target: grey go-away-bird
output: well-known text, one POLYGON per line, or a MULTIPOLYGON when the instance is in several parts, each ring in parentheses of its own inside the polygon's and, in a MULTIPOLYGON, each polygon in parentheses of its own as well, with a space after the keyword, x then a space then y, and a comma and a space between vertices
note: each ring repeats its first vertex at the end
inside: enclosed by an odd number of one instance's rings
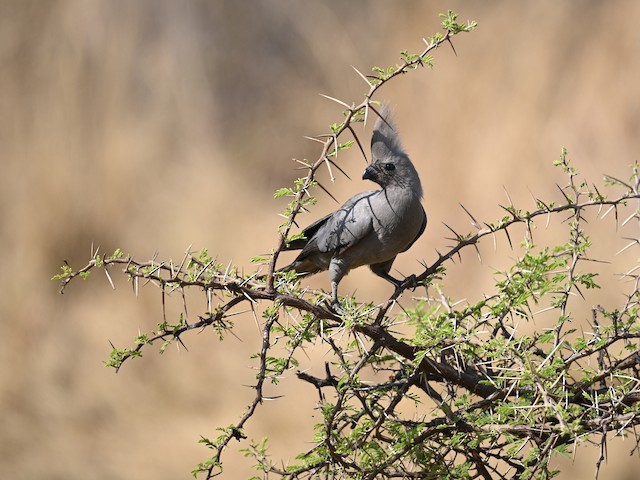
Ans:
POLYGON ((365 170, 362 178, 377 183, 382 189, 362 192, 350 198, 336 211, 320 219, 303 230, 304 238, 291 241, 284 250, 302 250, 295 260, 280 271, 294 270, 302 276, 314 274, 328 269, 332 290, 332 303, 338 307, 338 284, 350 270, 368 264, 372 271, 398 288, 403 282, 388 274, 397 255, 409 249, 425 230, 427 218, 421 203, 422 189, 417 171, 402 147, 388 109, 383 108, 373 130, 371 144, 372 162, 365 170))

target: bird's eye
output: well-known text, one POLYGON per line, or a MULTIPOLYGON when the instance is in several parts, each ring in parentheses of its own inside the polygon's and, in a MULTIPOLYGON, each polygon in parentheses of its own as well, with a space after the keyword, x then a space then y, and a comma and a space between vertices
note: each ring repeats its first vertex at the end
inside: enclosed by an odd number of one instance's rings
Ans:
POLYGON ((384 169, 387 171, 391 171, 395 170, 395 165, 392 163, 385 163, 384 165, 384 169))

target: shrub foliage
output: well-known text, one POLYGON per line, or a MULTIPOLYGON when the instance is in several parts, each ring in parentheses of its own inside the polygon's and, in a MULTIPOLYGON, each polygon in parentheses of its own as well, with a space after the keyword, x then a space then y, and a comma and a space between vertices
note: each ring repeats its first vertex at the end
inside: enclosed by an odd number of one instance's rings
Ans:
POLYGON ((322 149, 316 161, 303 164, 308 172, 292 186, 276 190, 275 197, 291 197, 278 232, 278 245, 270 255, 252 259, 260 266, 251 276, 216 261, 207 251, 189 252, 179 261, 139 261, 118 250, 108 257, 95 252, 87 265, 76 271, 66 264, 56 277, 64 288, 72 281, 99 269, 111 280, 112 271, 120 271, 132 281, 135 290, 150 284, 161 289, 163 312, 166 300, 193 291, 205 294, 207 308, 194 321, 184 313, 172 320, 165 313, 153 331, 140 334, 129 348, 114 348, 106 364, 116 369, 156 344, 162 351, 191 332, 213 328, 222 340, 234 327, 232 316, 248 306, 262 331, 254 398, 236 421, 219 429, 219 436, 200 439, 212 454, 192 471, 195 477, 211 478, 223 473, 225 451, 238 439, 246 455, 254 459, 259 478, 431 478, 437 479, 550 478, 556 473, 549 462, 554 455, 571 453, 575 445, 586 441, 600 446, 595 475, 606 455, 607 436, 631 434, 638 449, 635 427, 640 423, 639 351, 640 263, 630 265, 615 278, 599 278, 598 259, 590 257, 589 225, 613 216, 612 236, 627 239, 622 251, 639 248, 640 203, 638 164, 632 165, 629 179, 606 178, 601 186, 581 178, 564 149, 555 163, 564 179, 559 203, 533 198, 534 209, 526 210, 508 202, 503 217, 491 223, 479 221, 464 207, 474 229, 468 234, 452 230, 450 247, 415 275, 421 296, 398 303, 416 283, 406 282, 381 304, 359 303, 352 298, 343 298, 344 312, 336 313, 328 306, 326 293, 305 288, 293 272, 277 273, 275 265, 282 248, 292 239, 296 215, 314 203, 313 189, 327 190, 318 180, 319 169, 342 172, 337 153, 355 145, 365 154, 353 125, 378 112, 374 99, 379 89, 404 73, 434 64, 430 53, 460 33, 474 30, 475 22, 459 24, 455 12, 442 15, 444 31, 431 37, 420 54, 401 53, 401 64, 387 68, 374 68, 369 76, 357 72, 369 86, 363 102, 356 105, 329 97, 345 108, 343 121, 330 126, 330 134, 316 138, 322 149), (300 381, 309 383, 321 415, 311 446, 286 465, 268 455, 268 439, 249 439, 248 426, 266 399, 265 382, 276 385, 282 376, 296 370, 303 350, 322 344, 329 352, 320 377, 301 370, 295 373, 300 381), (518 255, 509 268, 495 273, 495 288, 478 299, 456 302, 446 295, 447 268, 467 250, 480 252, 479 244, 502 235, 518 255), (557 245, 536 244, 537 230, 552 218, 561 219, 565 240, 557 245), (620 304, 587 306, 586 291, 603 287, 620 292, 620 304), (522 326, 540 323, 534 334, 524 334, 522 326))

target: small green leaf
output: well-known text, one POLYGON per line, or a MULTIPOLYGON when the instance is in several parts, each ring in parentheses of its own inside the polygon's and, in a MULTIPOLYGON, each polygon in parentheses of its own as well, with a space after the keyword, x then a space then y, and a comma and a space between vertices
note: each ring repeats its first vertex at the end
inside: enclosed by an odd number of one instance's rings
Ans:
POLYGON ((66 279, 72 276, 73 274, 73 270, 70 266, 66 265, 62 265, 61 268, 62 273, 54 275, 51 279, 52 280, 61 280, 66 279))
POLYGON ((285 187, 281 188, 280 188, 274 192, 274 198, 280 198, 286 196, 291 196, 295 195, 294 191, 291 188, 285 187))

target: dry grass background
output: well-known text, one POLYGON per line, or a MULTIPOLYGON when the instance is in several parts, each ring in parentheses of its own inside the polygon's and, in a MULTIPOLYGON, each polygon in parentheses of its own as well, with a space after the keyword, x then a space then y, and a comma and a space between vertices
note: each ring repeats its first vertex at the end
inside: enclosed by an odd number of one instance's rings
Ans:
MULTIPOLYGON (((0 479, 187 479, 189 470, 209 453, 196 443, 200 434, 214 436, 214 427, 231 423, 249 400, 253 375, 248 357, 260 340, 250 317, 238 318, 238 336, 219 344, 209 332, 188 337, 189 353, 172 349, 161 357, 150 352, 115 375, 100 364, 109 353, 108 339, 122 346, 160 319, 159 293, 148 289, 136 300, 122 277, 113 292, 101 275, 60 296, 51 277, 65 258, 76 268, 88 260, 92 241, 107 253, 118 247, 144 260, 158 250, 160 257, 180 258, 187 246, 207 247, 222 260, 248 266, 250 256, 267 252, 276 244, 275 229, 283 203, 269 199, 274 189, 287 184, 297 175, 291 158, 314 158, 318 148, 302 136, 326 132, 328 124, 341 119, 338 106, 319 97, 318 92, 359 102, 366 87, 352 69, 395 64, 402 49, 421 50, 421 38, 438 30, 437 12, 451 8, 480 24, 478 31, 456 38, 457 57, 447 48, 436 52, 436 68, 398 79, 382 92, 394 108, 404 142, 422 174, 430 226, 420 242, 396 264, 406 274, 446 243, 443 222, 467 229, 467 219, 456 204, 461 201, 483 220, 498 219, 506 185, 516 202, 530 202, 527 187, 542 197, 558 198, 552 184, 565 181, 550 165, 565 145, 581 170, 594 181, 606 173, 626 178, 628 165, 640 156, 640 3, 632 1, 443 2, 331 1, 171 1, 4 0, 0 2, 0 260, 2 341, 0 345, 0 479)), ((281 392, 288 396, 265 407, 266 414, 252 424, 251 436, 271 435, 275 455, 304 450, 314 419, 307 418, 316 394, 293 379, 284 379, 281 392)), ((452 269, 449 290, 453 296, 490 287, 492 258, 480 265, 471 257, 463 272, 452 269)), ((604 478, 640 479, 638 456, 629 457, 632 441, 611 443, 604 478)), ((340 289, 362 298, 382 299, 390 288, 364 269, 347 277, 340 289)), ((355 151, 340 156, 354 181, 338 179, 332 191, 340 199, 366 187, 358 179, 364 164, 355 151)), ((558 462, 569 466, 561 478, 590 478, 598 451, 589 448, 576 458, 558 462)), ((247 463, 234 456, 224 478, 246 478, 247 463)), ((309 221, 334 207, 330 199, 322 195, 309 221)))

